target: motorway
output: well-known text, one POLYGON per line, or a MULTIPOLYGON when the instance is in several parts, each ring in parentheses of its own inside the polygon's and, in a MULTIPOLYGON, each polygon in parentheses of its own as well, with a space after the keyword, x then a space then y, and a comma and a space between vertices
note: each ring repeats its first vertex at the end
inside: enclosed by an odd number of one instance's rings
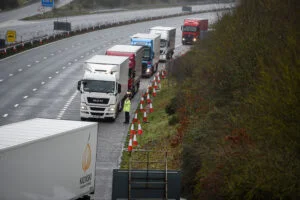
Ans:
MULTIPOLYGON (((45 37, 54 34, 59 33, 59 31, 53 31, 53 22, 57 20, 62 21, 69 21, 72 25, 72 30, 78 30, 90 27, 122 21, 141 19, 150 17, 163 16, 179 13, 183 13, 181 12, 182 7, 173 7, 171 8, 148 9, 146 10, 138 10, 118 12, 95 14, 80 16, 67 17, 55 19, 36 20, 28 21, 21 20, 17 20, 12 16, 10 17, 14 20, 8 20, 4 21, 0 20, 0 38, 5 38, 6 30, 16 30, 17 34, 16 42, 24 41, 28 41, 34 38, 45 37)), ((220 3, 218 4, 196 5, 192 5, 193 11, 203 11, 217 9, 231 8, 235 4, 229 3, 220 3)), ((29 13, 26 9, 23 13, 29 13)), ((0 17, 1 19, 1 12, 0 17)))
MULTIPOLYGON (((138 32, 147 32, 150 27, 159 25, 177 27, 176 47, 175 54, 188 50, 189 46, 181 46, 181 32, 180 27, 185 17, 176 17, 111 28, 73 37, 43 46, 0 60, 0 125, 4 125, 10 123, 37 117, 70 120, 80 120, 79 112, 80 100, 80 96, 76 89, 77 81, 80 80, 83 74, 83 69, 82 65, 83 61, 96 54, 104 54, 105 50, 114 45, 119 44, 129 44, 130 36, 138 32)), ((123 113, 118 116, 115 122, 110 122, 102 121, 98 122, 98 140, 96 170, 96 190, 94 199, 99 200, 107 200, 111 199, 112 180, 112 169, 118 168, 120 162, 120 158, 129 125, 123 125, 124 117, 123 113)), ((198 17, 208 18, 210 24, 218 19, 220 13, 206 13, 193 16, 198 17)), ((132 111, 137 106, 141 92, 133 99, 132 111)), ((142 79, 141 90, 145 89, 150 79, 142 79)))

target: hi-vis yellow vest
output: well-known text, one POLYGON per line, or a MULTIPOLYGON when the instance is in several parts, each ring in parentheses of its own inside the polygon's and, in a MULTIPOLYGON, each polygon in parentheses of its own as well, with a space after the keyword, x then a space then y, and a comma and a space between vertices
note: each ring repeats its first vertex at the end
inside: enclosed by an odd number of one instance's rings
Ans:
POLYGON ((129 99, 126 99, 124 102, 123 111, 126 112, 130 112, 131 107, 131 103, 129 99))

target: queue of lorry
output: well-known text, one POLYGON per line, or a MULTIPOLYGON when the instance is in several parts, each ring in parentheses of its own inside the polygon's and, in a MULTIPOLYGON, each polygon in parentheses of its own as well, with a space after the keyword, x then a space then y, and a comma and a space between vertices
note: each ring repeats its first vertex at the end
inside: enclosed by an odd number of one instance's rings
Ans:
MULTIPOLYGON (((82 122, 66 120, 37 118, 6 125, 0 127, 0 200, 58 200, 90 199, 89 195, 95 192, 96 161, 98 124, 94 122, 82 122)), ((84 73, 82 79, 78 81, 77 88, 80 92, 81 103, 80 108, 80 115, 82 121, 91 118, 101 119, 108 118, 115 120, 122 109, 124 100, 128 92, 133 96, 139 91, 141 77, 151 77, 157 70, 159 60, 165 61, 173 57, 175 46, 176 28, 157 26, 150 29, 150 33, 139 33, 130 37, 130 45, 116 45, 106 50, 105 55, 95 55, 84 62, 84 73)), ((186 34, 194 34, 194 38, 199 36, 186 26, 195 26, 185 22, 182 35, 182 42, 187 44, 188 40, 186 34)), ((198 24, 196 30, 205 29, 205 25, 198 24)))
POLYGON ((175 44, 176 28, 172 27, 154 27, 150 29, 150 33, 137 33, 130 37, 130 45, 116 45, 106 50, 105 55, 96 55, 84 62, 84 74, 82 79, 78 83, 77 88, 81 94, 81 99, 80 114, 81 120, 86 120, 90 118, 115 120, 122 109, 127 93, 130 93, 132 98, 138 91, 140 86, 140 81, 142 77, 150 77, 157 71, 159 62, 161 60, 171 59, 175 48, 175 44))
MULTIPOLYGON (((141 77, 151 77, 157 71, 158 67, 159 61, 166 61, 172 58, 175 49, 176 27, 155 26, 149 29, 149 33, 137 33, 131 36, 129 45, 116 45, 106 50, 105 55, 96 55, 84 62, 84 74, 82 80, 78 81, 77 89, 81 92, 81 99, 80 114, 81 120, 86 120, 90 118, 103 119, 110 119, 115 120, 122 109, 127 92, 133 97, 138 91, 140 84, 141 77)), ((182 44, 194 43, 205 37, 208 29, 208 20, 200 18, 189 18, 184 20, 184 24, 181 28, 182 30, 182 44)))

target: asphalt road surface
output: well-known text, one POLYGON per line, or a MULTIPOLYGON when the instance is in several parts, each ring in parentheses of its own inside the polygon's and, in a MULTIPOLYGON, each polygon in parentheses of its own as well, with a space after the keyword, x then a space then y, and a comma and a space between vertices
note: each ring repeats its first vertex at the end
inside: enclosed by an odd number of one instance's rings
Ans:
MULTIPOLYGON (((53 23, 57 20, 62 21, 66 21, 70 22, 72 26, 72 30, 77 30, 82 29, 87 27, 98 26, 103 24, 107 24, 115 22, 131 20, 136 19, 142 19, 147 17, 151 17, 169 15, 178 13, 182 13, 182 7, 174 7, 170 8, 165 8, 129 11, 108 13, 86 15, 82 16, 64 17, 64 18, 27 21, 12 19, 13 20, 0 20, 0 34, 0 38, 5 38, 7 30, 16 30, 17 34, 16 42, 26 41, 30 40, 34 38, 45 37, 60 32, 53 30, 53 23)), ((234 4, 230 3, 224 4, 218 4, 196 5, 192 6, 194 11, 204 11, 214 9, 221 9, 226 8, 233 7, 234 4)), ((14 15, 14 10, 12 13, 7 12, 8 16, 14 15)), ((29 11, 23 11, 20 13, 25 13, 29 11)), ((0 14, 0 19, 1 19, 1 12, 0 14)), ((2 17, 5 18, 5 16, 2 17)))
MULTIPOLYGON (((69 120, 80 120, 79 112, 80 100, 80 96, 76 89, 77 81, 81 79, 83 72, 82 65, 83 61, 96 54, 104 54, 105 50, 116 44, 129 44, 130 36, 138 32, 148 32, 149 28, 157 25, 177 27, 176 44, 175 54, 179 54, 187 50, 190 46, 181 46, 181 32, 180 27, 185 17, 177 17, 166 19, 146 22, 124 26, 107 29, 76 36, 30 50, 2 60, 0 60, 0 125, 38 117, 43 118, 64 119, 69 120)), ((96 172, 96 186, 95 199, 100 200, 107 200, 111 199, 112 182, 112 170, 119 167, 121 153, 128 128, 128 126, 123 124, 124 117, 122 112, 115 122, 99 121, 96 172)), ((216 21, 220 13, 204 13, 193 17, 199 17, 208 18, 210 23, 216 21)), ((133 99, 132 112, 137 106, 141 92, 133 99)), ((142 79, 141 91, 148 85, 149 79, 142 79)))

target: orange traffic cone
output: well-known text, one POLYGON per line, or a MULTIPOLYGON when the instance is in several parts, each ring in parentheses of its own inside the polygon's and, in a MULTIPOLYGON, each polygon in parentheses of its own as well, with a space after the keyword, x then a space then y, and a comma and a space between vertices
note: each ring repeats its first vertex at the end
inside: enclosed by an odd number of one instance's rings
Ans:
POLYGON ((152 102, 148 93, 147 98, 147 102, 148 104, 152 102))
POLYGON ((138 134, 141 135, 142 135, 143 131, 140 123, 138 123, 138 134))
POLYGON ((156 82, 156 76, 154 76, 152 83, 156 82))
POLYGON ((13 46, 13 50, 16 52, 17 51, 16 46, 13 46))
POLYGON ((148 86, 148 90, 151 90, 152 89, 152 85, 150 83, 148 86))
POLYGON ((41 38, 39 42, 41 46, 43 43, 42 39, 41 38))
POLYGON ((160 77, 160 73, 158 72, 157 71, 156 78, 158 79, 160 77))
POLYGON ((162 77, 162 79, 165 79, 165 74, 163 70, 161 75, 162 77))
POLYGON ((142 95, 140 102, 140 104, 144 104, 144 97, 142 95))
POLYGON ((131 152, 132 150, 132 139, 130 138, 128 146, 128 151, 131 152))
POLYGON ((160 83, 161 82, 160 77, 158 75, 157 82, 160 83))
POLYGON ((152 104, 153 103, 150 103, 150 107, 149 111, 151 114, 154 110, 152 104))
POLYGON ((143 113, 144 112, 143 105, 144 104, 140 103, 140 112, 143 113))
POLYGON ((147 113, 148 112, 144 111, 143 120, 144 124, 145 123, 149 122, 147 120, 147 113))
POLYGON ((137 138, 135 133, 134 135, 133 138, 133 145, 135 148, 138 144, 137 138))
POLYGON ((156 80, 154 83, 154 88, 157 89, 158 87, 156 80))
POLYGON ((152 95, 154 97, 156 97, 156 92, 155 88, 153 88, 152 95))
POLYGON ((133 123, 136 123, 138 121, 137 112, 135 112, 135 115, 133 119, 133 123))
POLYGON ((136 133, 134 128, 134 124, 132 122, 130 133, 131 136, 135 134, 136 133))

